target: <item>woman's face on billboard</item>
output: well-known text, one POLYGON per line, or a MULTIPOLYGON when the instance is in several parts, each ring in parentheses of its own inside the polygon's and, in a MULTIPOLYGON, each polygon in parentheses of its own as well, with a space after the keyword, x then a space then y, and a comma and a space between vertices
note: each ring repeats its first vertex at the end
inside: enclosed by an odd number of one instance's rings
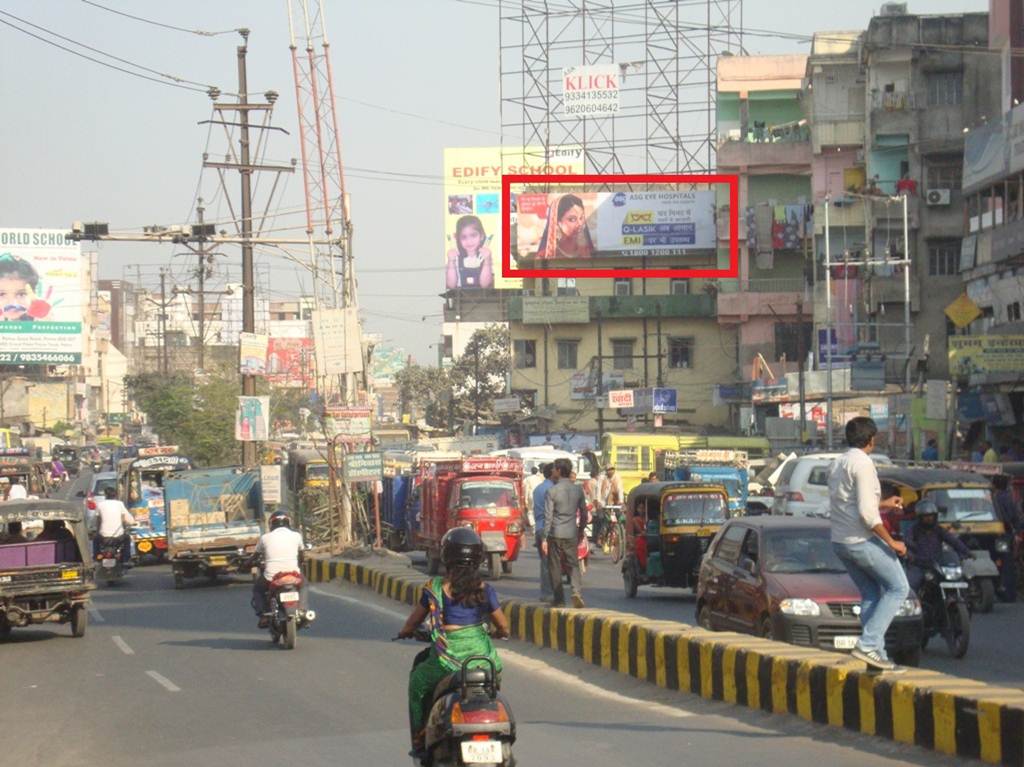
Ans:
POLYGON ((574 205, 560 218, 558 224, 561 236, 564 238, 570 238, 576 236, 580 231, 584 223, 584 212, 582 206, 574 205))

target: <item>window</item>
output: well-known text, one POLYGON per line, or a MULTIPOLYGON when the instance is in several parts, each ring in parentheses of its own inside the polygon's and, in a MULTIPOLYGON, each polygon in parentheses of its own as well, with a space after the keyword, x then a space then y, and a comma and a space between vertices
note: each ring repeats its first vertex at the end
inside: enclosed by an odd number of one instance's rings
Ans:
POLYGON ((1007 305, 1007 321, 1010 322, 1020 321, 1022 317, 1021 302, 1018 300, 1007 305))
POLYGON ((962 160, 957 158, 928 161, 926 172, 926 190, 938 189, 960 190, 963 170, 962 160))
POLYGON ((930 74, 927 78, 927 100, 929 106, 960 105, 962 101, 962 72, 942 72, 930 74))
POLYGON ((635 341, 632 339, 612 339, 613 365, 613 369, 618 370, 630 370, 633 366, 633 350, 635 341))
POLYGON ((749 530, 742 545, 741 554, 742 558, 747 559, 754 563, 758 563, 758 538, 756 530, 749 530))
POLYGON ((577 365, 579 340, 557 340, 557 363, 559 369, 575 370, 577 365))
POLYGON ((556 294, 559 296, 575 296, 579 295, 575 278, 557 278, 556 294))
POLYGON ((798 361, 802 350, 805 355, 812 346, 812 323, 801 323, 779 322, 774 325, 775 347, 775 358, 780 361, 783 357, 788 361, 798 361))
POLYGON ((670 295, 687 295, 690 293, 689 280, 682 278, 672 278, 670 281, 670 295))
POLYGON ((524 409, 534 409, 536 406, 536 390, 513 389, 511 394, 518 397, 524 409))
POLYGON ((737 565, 742 543, 748 528, 738 525, 733 525, 726 528, 718 544, 715 554, 716 558, 718 558, 729 564, 737 565))
POLYGON ((674 337, 668 339, 668 365, 670 369, 690 369, 693 364, 693 357, 694 339, 691 337, 674 337))
POLYGON ((812 469, 807 480, 807 485, 828 486, 829 477, 831 472, 831 464, 827 465, 817 466, 812 469))
POLYGON ((514 339, 513 346, 514 367, 519 369, 536 368, 536 343, 534 340, 514 339))
POLYGON ((619 447, 616 449, 615 462, 618 471, 634 471, 639 469, 639 447, 619 447))
POLYGON ((632 296, 632 278, 615 278, 613 286, 613 295, 618 296, 632 296))
POLYGON ((928 275, 933 276, 953 276, 958 275, 960 255, 960 242, 956 240, 929 243, 928 250, 929 257, 928 262, 928 275))
POLYGON ((442 348, 442 358, 452 359, 454 357, 453 348, 453 335, 443 335, 442 348))

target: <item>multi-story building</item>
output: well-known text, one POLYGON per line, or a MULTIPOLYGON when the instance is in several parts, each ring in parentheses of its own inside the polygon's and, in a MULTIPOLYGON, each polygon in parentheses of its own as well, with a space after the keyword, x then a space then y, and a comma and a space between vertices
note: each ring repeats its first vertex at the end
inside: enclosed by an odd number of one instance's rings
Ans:
MULTIPOLYGON (((719 325, 738 334, 737 363, 740 379, 747 381, 784 380, 783 374, 797 369, 801 356, 806 356, 812 348, 811 327, 812 310, 809 289, 812 212, 811 199, 812 150, 802 88, 808 57, 799 55, 724 57, 718 60, 717 84, 718 172, 739 176, 739 277, 719 282, 717 312, 719 325)), ((720 194, 718 218, 720 261, 728 252, 728 205, 720 194)))

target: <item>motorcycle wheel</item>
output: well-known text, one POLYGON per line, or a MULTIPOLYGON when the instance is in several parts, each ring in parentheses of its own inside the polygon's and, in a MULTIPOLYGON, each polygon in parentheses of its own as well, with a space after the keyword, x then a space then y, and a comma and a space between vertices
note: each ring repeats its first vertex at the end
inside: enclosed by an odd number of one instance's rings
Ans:
POLYGON ((610 557, 613 564, 620 562, 624 553, 624 530, 622 524, 617 524, 612 527, 608 540, 610 557))
POLYGON ((176 571, 173 575, 174 583, 174 588, 179 591, 185 587, 185 580, 183 575, 176 571))
POLYGON ((947 644, 953 657, 958 659, 964 657, 968 648, 970 636, 970 616, 965 602, 956 602, 948 605, 947 620, 947 626, 945 634, 947 644))
POLYGON ((85 605, 80 605, 73 608, 71 619, 72 636, 79 639, 85 635, 88 622, 88 613, 85 605))
POLYGON ((497 580, 501 578, 502 572, 501 552, 492 552, 488 554, 488 565, 489 577, 493 580, 497 580))
POLYGON ((628 563, 623 569, 623 580, 625 595, 628 598, 636 598, 638 590, 638 579, 635 570, 635 565, 628 563))
POLYGON ((501 564, 502 573, 505 575, 511 574, 512 570, 511 562, 505 561, 503 560, 501 564))
POLYGON ((283 638, 283 648, 289 650, 294 649, 296 643, 297 623, 296 618, 290 618, 285 624, 283 638))
POLYGON ((995 587, 992 580, 989 578, 980 579, 976 578, 971 581, 969 592, 970 607, 974 612, 983 613, 989 613, 993 610, 995 599, 995 587))

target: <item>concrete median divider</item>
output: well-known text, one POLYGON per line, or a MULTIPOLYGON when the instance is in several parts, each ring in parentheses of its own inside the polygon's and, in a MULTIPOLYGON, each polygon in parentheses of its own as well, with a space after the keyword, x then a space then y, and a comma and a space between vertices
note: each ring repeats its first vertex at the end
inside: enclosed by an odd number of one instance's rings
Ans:
MULTIPOLYGON (((773 713, 794 715, 811 722, 835 726, 923 747, 954 756, 977 758, 993 764, 1024 765, 1024 691, 916 669, 900 674, 867 674, 862 663, 844 655, 728 632, 711 632, 682 623, 651 620, 638 615, 598 609, 575 610, 507 599, 502 604, 510 620, 513 638, 572 655, 594 665, 635 677, 664 688, 773 713)), ((305 563, 308 576, 317 583, 338 579, 370 588, 383 596, 412 606, 428 577, 402 563, 329 560, 315 557, 305 563)))

